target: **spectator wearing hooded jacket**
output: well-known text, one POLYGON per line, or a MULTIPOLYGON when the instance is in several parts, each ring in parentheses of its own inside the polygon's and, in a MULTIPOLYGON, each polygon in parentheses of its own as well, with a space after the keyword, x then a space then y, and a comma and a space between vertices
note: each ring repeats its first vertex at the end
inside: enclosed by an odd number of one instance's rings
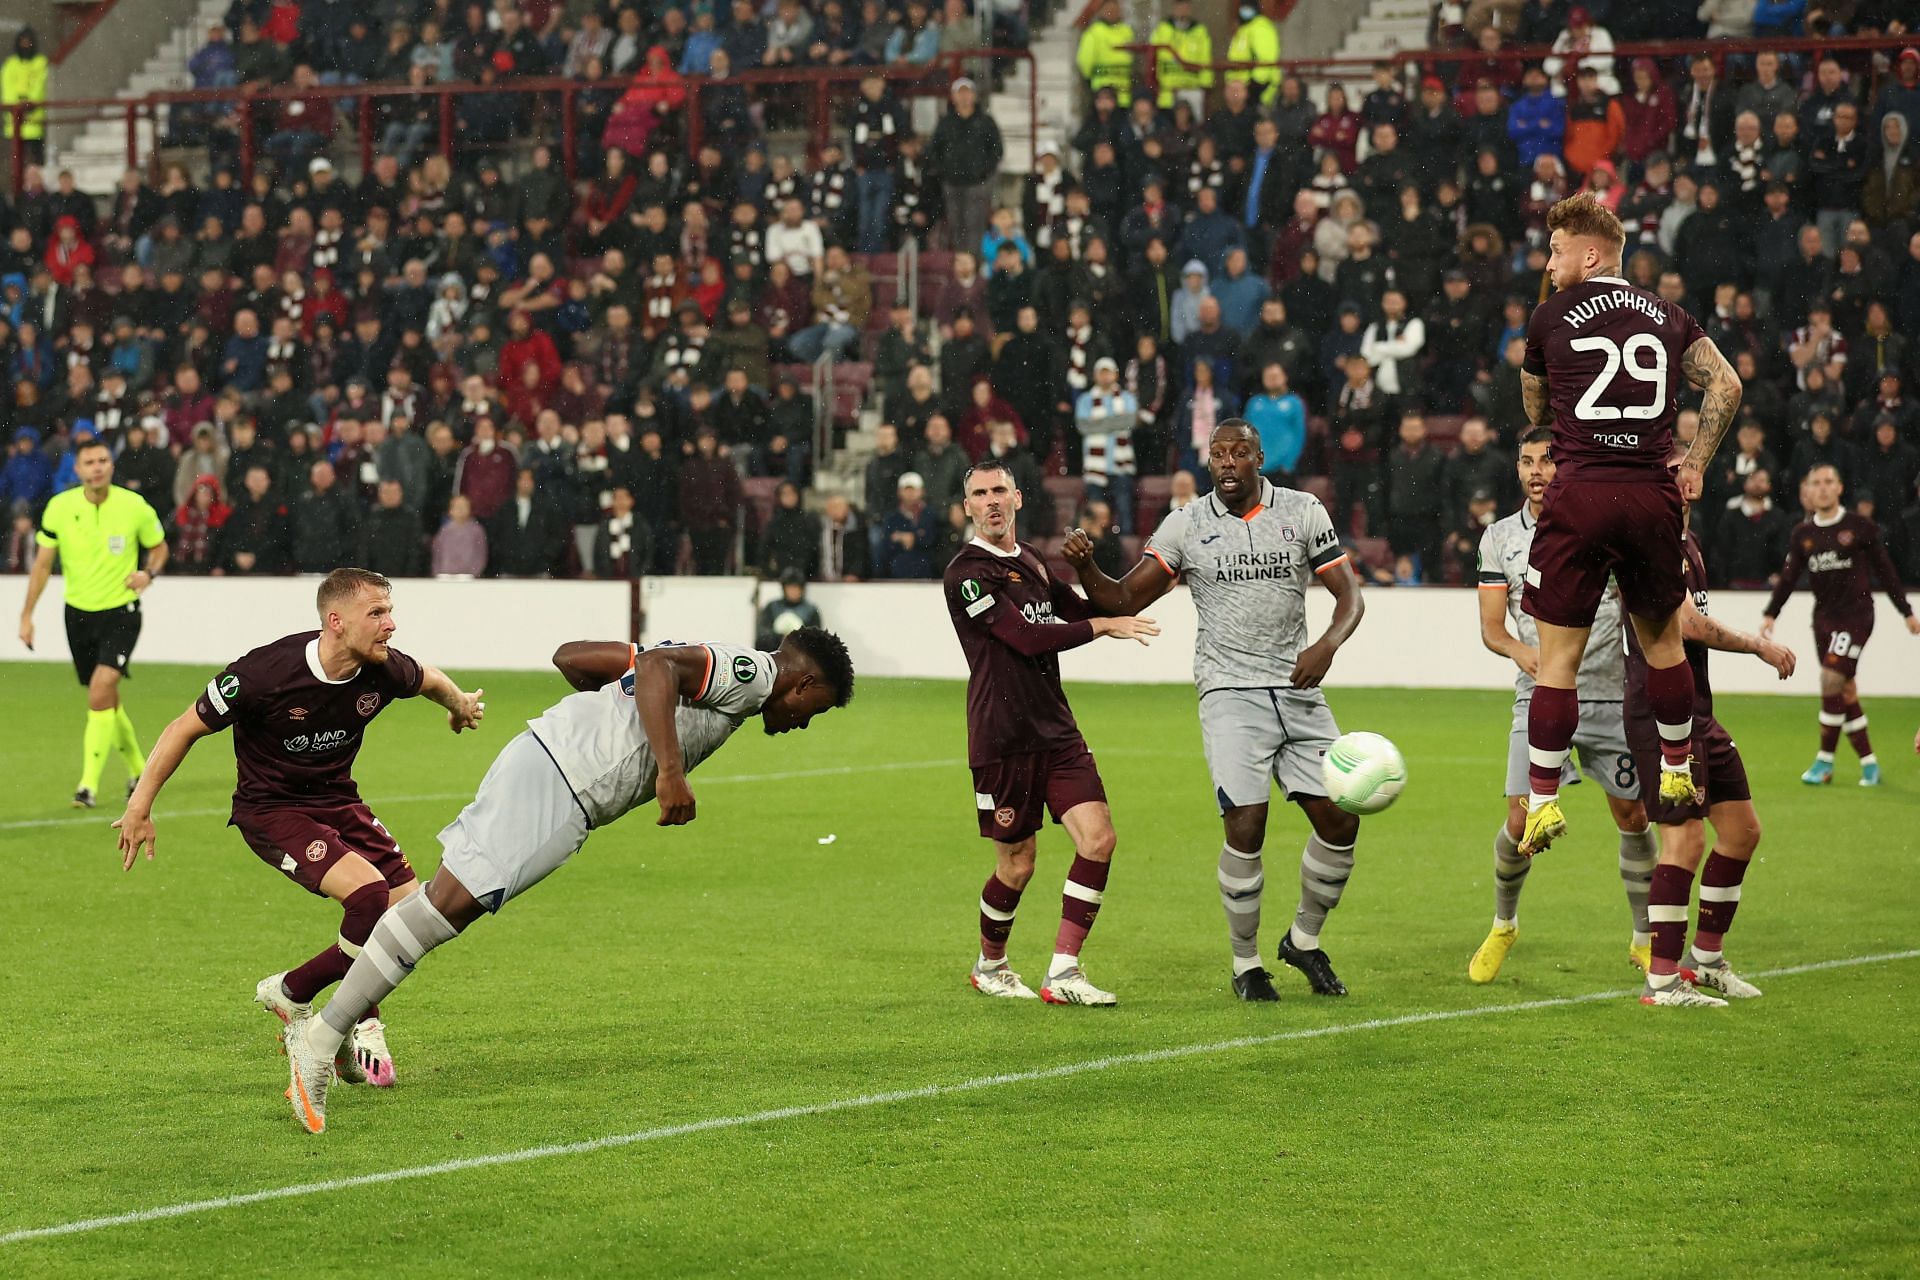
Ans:
POLYGON ((1508 112, 1508 132, 1522 167, 1531 168, 1539 155, 1558 153, 1566 130, 1566 105, 1550 93, 1546 75, 1536 67, 1530 67, 1525 74, 1523 95, 1513 103, 1508 112))

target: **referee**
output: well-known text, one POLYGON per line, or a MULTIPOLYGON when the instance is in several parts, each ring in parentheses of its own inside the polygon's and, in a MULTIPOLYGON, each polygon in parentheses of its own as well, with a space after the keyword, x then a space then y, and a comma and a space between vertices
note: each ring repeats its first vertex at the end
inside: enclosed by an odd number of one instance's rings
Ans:
POLYGON ((30 651, 35 639, 33 613, 59 554, 65 583, 65 621, 74 667, 89 697, 81 779, 72 800, 75 808, 94 808, 99 782, 109 750, 117 749, 127 767, 129 795, 145 764, 133 723, 120 702, 119 687, 142 626, 139 597, 165 565, 169 553, 157 513, 139 493, 112 485, 113 457, 108 445, 96 438, 77 444, 75 458, 80 487, 57 494, 45 507, 18 634, 30 651), (144 569, 138 565, 141 549, 146 552, 144 569))

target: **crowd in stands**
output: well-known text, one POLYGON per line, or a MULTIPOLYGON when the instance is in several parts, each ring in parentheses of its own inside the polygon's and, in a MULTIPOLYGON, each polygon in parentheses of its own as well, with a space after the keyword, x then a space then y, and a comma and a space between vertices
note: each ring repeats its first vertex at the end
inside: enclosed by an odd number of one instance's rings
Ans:
MULTIPOLYGON (((1317 87, 1268 67, 1223 71, 1187 0, 1138 39, 1112 3, 1087 27, 1078 59, 1090 100, 1071 135, 1039 140, 1031 173, 1003 174, 1004 139, 983 106, 993 66, 953 81, 939 112, 918 112, 880 75, 860 79, 818 155, 794 141, 777 92, 745 92, 737 72, 767 66, 919 66, 981 44, 983 24, 964 2, 792 0, 714 8, 547 0, 238 0, 192 61, 196 83, 315 89, 265 101, 251 181, 241 182, 234 113, 223 104, 172 113, 169 150, 106 194, 34 168, 0 214, 0 342, 7 570, 23 568, 39 506, 71 477, 71 444, 92 432, 116 448, 116 475, 167 517, 179 572, 317 572, 350 560, 384 572, 552 576, 751 571, 811 581, 934 576, 969 535, 958 492, 969 460, 1006 456, 1025 496, 1022 535, 1046 539, 1072 519, 1098 531, 1102 562, 1119 569, 1167 507, 1206 493, 1205 442, 1213 423, 1243 415, 1260 431, 1270 477, 1320 494, 1379 582, 1469 582, 1480 527, 1514 507, 1524 325, 1543 288, 1546 210, 1571 191, 1590 190, 1627 224, 1626 277, 1696 314, 1747 383, 1737 440, 1722 451, 1696 524, 1724 581, 1764 582, 1799 511, 1798 478, 1828 460, 1920 577, 1920 344, 1920 156, 1907 138, 1920 106, 1920 51, 1712 52, 1708 37, 1901 34, 1898 4, 1489 0, 1435 5, 1433 44, 1465 53, 1413 79, 1383 63, 1367 85, 1317 87), (861 477, 817 486, 810 362, 856 367, 883 424, 861 477), (516 77, 576 77, 573 182, 559 160, 561 116, 548 96, 511 91, 516 77), (377 159, 350 180, 354 111, 375 112, 377 159), (918 316, 891 283, 907 243, 924 252, 918 316), (1618 43, 1694 40, 1697 57, 1615 59, 1618 43), (442 138, 434 84, 489 86, 456 99, 456 137, 442 138), (420 93, 345 98, 321 85, 410 84, 420 93), (1151 78, 1128 44, 1162 45, 1151 78)), ((1277 57, 1273 17, 1248 6, 1222 57, 1277 57)), ((1032 8, 979 0, 998 41, 1024 39, 1032 8)))

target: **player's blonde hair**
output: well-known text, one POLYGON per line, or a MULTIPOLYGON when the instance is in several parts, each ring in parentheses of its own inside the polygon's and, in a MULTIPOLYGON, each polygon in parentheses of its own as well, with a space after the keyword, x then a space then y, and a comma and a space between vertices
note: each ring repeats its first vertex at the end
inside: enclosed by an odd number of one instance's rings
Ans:
POLYGON ((1558 201, 1549 212, 1547 220, 1549 231, 1565 231, 1568 235, 1588 236, 1600 239, 1612 246, 1616 254, 1623 250, 1626 238, 1623 226, 1617 216, 1588 193, 1583 192, 1558 201))
POLYGON ((333 570, 323 579, 317 591, 316 606, 319 616, 324 620, 330 608, 339 603, 351 599, 363 589, 390 594, 392 589, 389 579, 374 571, 356 567, 341 567, 333 570))

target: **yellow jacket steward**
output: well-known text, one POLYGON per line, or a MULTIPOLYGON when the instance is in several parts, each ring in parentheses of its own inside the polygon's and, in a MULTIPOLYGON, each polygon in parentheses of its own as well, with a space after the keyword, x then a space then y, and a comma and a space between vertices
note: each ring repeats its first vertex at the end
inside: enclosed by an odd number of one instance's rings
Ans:
POLYGON ((1256 99, 1263 103, 1270 103, 1276 99, 1282 73, 1278 63, 1281 56, 1281 41, 1276 23, 1263 14, 1258 14, 1236 30, 1230 45, 1226 61, 1262 64, 1251 70, 1235 70, 1227 72, 1227 79, 1248 81, 1256 99))
POLYGON ((1164 110, 1172 108, 1178 91, 1211 88, 1214 82, 1212 45, 1210 32, 1205 25, 1196 21, 1183 30, 1167 18, 1154 31, 1150 42, 1156 46, 1158 93, 1157 105, 1164 110))
POLYGON ((1119 105, 1125 107, 1130 104, 1133 75, 1133 55, 1123 50, 1135 41, 1131 27, 1123 23, 1110 23, 1096 20, 1087 27, 1079 42, 1076 63, 1093 93, 1108 87, 1115 91, 1119 105))
MULTIPOLYGON (((43 103, 47 100, 48 60, 43 54, 30 59, 9 56, 0 67, 0 106, 10 106, 17 103, 43 103)), ((35 110, 24 114, 20 121, 20 137, 29 140, 38 140, 44 136, 44 110, 35 110)), ((8 110, 0 118, 0 136, 10 139, 14 136, 16 116, 8 110)))

